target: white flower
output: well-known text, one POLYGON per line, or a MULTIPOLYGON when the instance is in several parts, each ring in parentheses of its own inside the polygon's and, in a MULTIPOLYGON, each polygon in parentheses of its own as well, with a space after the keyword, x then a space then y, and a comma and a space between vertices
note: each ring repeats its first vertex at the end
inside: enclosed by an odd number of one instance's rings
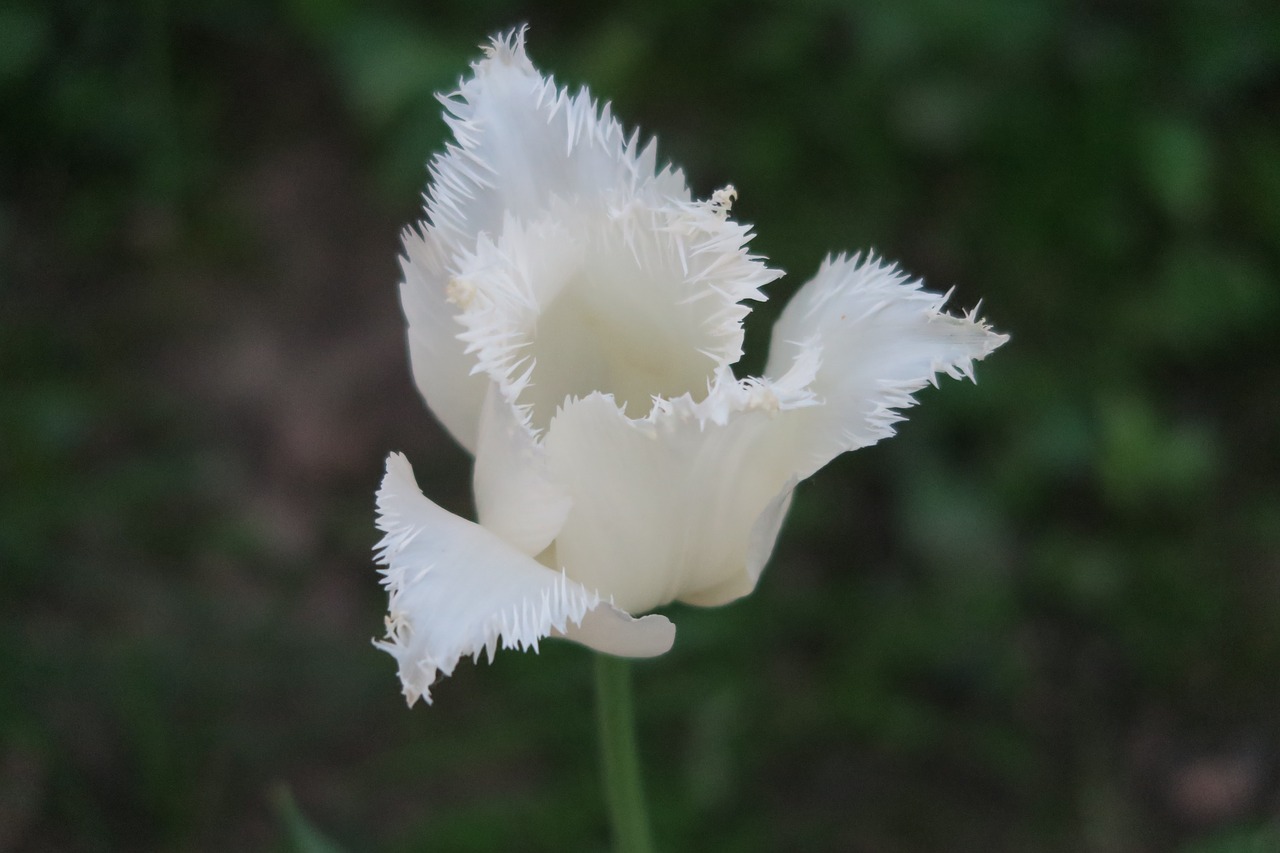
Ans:
POLYGON ((945 300, 873 256, 831 257, 792 300, 775 327, 764 376, 736 379, 731 369, 742 353, 745 300, 764 300, 761 287, 781 275, 746 250, 750 228, 729 218, 733 188, 694 201, 679 170, 657 168, 655 144, 643 147, 583 90, 573 96, 531 66, 521 30, 493 40, 458 91, 442 99, 455 140, 431 163, 425 222, 405 233, 402 293, 414 377, 429 406, 458 441, 475 455, 474 484, 479 524, 451 515, 421 495, 405 456, 392 453, 378 497, 379 559, 391 599, 383 648, 395 656, 410 705, 464 656, 504 647, 531 648, 548 636, 565 636, 604 652, 628 656, 660 655, 672 646, 675 627, 662 615, 632 617, 673 601, 716 606, 752 592, 772 549, 795 486, 839 454, 889 437, 913 394, 940 374, 971 377, 972 364, 1007 340, 974 317, 941 313, 945 300))

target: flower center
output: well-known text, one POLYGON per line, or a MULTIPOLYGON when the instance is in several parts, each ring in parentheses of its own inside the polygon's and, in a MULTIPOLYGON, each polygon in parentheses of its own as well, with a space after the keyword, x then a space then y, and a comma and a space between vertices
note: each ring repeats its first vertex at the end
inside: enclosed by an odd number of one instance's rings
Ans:
POLYGON ((464 260, 447 292, 468 331, 461 336, 478 356, 480 367, 501 384, 508 399, 529 408, 532 427, 543 431, 567 398, 609 393, 632 419, 649 415, 655 397, 671 399, 687 393, 702 400, 717 370, 736 362, 741 355, 744 300, 763 298, 759 288, 779 274, 745 252, 749 228, 727 220, 728 189, 709 203, 685 202, 665 198, 556 201, 542 218, 532 222, 506 221, 496 242, 483 234, 475 254, 464 260))
POLYGON ((607 393, 635 419, 649 414, 654 396, 669 398, 689 392, 701 397, 718 362, 697 345, 705 335, 693 306, 675 304, 649 277, 656 271, 637 268, 634 258, 616 258, 604 268, 589 262, 572 276, 537 318, 527 354, 537 360, 530 385, 520 396, 521 402, 532 403, 534 428, 544 428, 567 397, 583 397, 595 392, 607 393))

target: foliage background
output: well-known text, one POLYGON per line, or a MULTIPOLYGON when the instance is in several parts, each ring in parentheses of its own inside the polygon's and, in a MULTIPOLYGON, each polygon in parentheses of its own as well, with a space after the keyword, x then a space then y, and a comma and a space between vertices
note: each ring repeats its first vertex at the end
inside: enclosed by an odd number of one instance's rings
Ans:
POLYGON ((395 294, 398 229, 417 216, 425 159, 443 143, 433 92, 450 89, 485 35, 527 21, 538 66, 609 99, 627 123, 655 134, 701 196, 732 180, 741 193, 734 213, 758 226, 757 248, 790 273, 749 328, 758 366, 773 311, 829 251, 874 247, 968 307, 983 296, 988 316, 1014 340, 979 370, 980 386, 931 389, 895 440, 848 456, 804 486, 758 593, 722 611, 679 610, 677 649, 637 668, 640 723, 658 837, 664 849, 927 851, 1280 850, 1280 104, 1280 7, 1262 0, 703 3, 470 2, 10 0, 0 10, 0 850, 294 850, 304 821, 348 850, 602 850, 608 845, 594 762, 588 655, 566 644, 459 670, 430 707, 404 711, 389 658, 370 648, 385 606, 370 563, 373 494, 387 450, 407 450, 428 495, 468 513, 468 459, 437 427, 411 390, 395 294))

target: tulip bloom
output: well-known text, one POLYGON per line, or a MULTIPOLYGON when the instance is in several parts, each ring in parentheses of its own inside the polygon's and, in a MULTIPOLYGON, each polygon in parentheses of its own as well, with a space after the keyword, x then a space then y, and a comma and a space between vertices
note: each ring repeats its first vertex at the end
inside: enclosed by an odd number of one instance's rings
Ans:
POLYGON ((474 479, 478 524, 452 515, 421 494, 405 456, 392 453, 377 500, 382 538, 377 555, 391 599, 383 648, 395 656, 410 705, 464 656, 505 648, 536 649, 541 639, 557 635, 618 656, 654 656, 670 649, 676 629, 665 616, 645 613, 673 601, 711 607, 751 593, 771 552, 796 485, 838 455, 888 437, 917 392, 941 373, 972 378, 972 365, 1006 340, 975 317, 943 313, 944 299, 872 255, 830 257, 791 301, 776 324, 764 376, 737 378, 732 369, 742 354, 745 300, 763 301, 762 286, 781 275, 747 250, 750 227, 730 219, 731 186, 702 201, 692 198, 680 170, 658 167, 655 143, 643 147, 585 89, 573 96, 532 67, 521 30, 493 40, 456 92, 441 99, 455 140, 431 162, 425 220, 404 235, 402 298, 414 378, 433 413, 475 458, 474 479))

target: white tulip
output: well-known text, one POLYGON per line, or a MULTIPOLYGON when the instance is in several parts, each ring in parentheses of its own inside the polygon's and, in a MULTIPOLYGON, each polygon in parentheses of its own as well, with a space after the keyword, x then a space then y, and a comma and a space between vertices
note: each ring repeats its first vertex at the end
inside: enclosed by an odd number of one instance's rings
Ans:
POLYGON ((729 218, 733 188, 694 201, 679 170, 657 167, 655 144, 643 148, 584 90, 573 96, 532 67, 519 31, 494 39, 457 92, 441 99, 455 140, 431 162, 425 221, 404 236, 402 297, 414 377, 431 410, 475 458, 474 483, 479 524, 449 514, 421 494, 405 456, 392 453, 378 497, 379 560, 391 600, 383 648, 395 656, 410 705, 464 656, 506 648, 534 648, 549 635, 567 637, 609 654, 641 657, 662 654, 674 643, 674 625, 662 615, 637 616, 673 601, 717 606, 752 592, 767 562, 796 485, 839 454, 887 438, 915 393, 941 373, 972 378, 972 365, 1007 340, 975 317, 943 314, 944 299, 873 256, 831 257, 790 302, 775 326, 764 376, 736 379, 731 368, 742 355, 745 300, 764 300, 761 287, 781 275, 747 252, 750 228, 729 218))

